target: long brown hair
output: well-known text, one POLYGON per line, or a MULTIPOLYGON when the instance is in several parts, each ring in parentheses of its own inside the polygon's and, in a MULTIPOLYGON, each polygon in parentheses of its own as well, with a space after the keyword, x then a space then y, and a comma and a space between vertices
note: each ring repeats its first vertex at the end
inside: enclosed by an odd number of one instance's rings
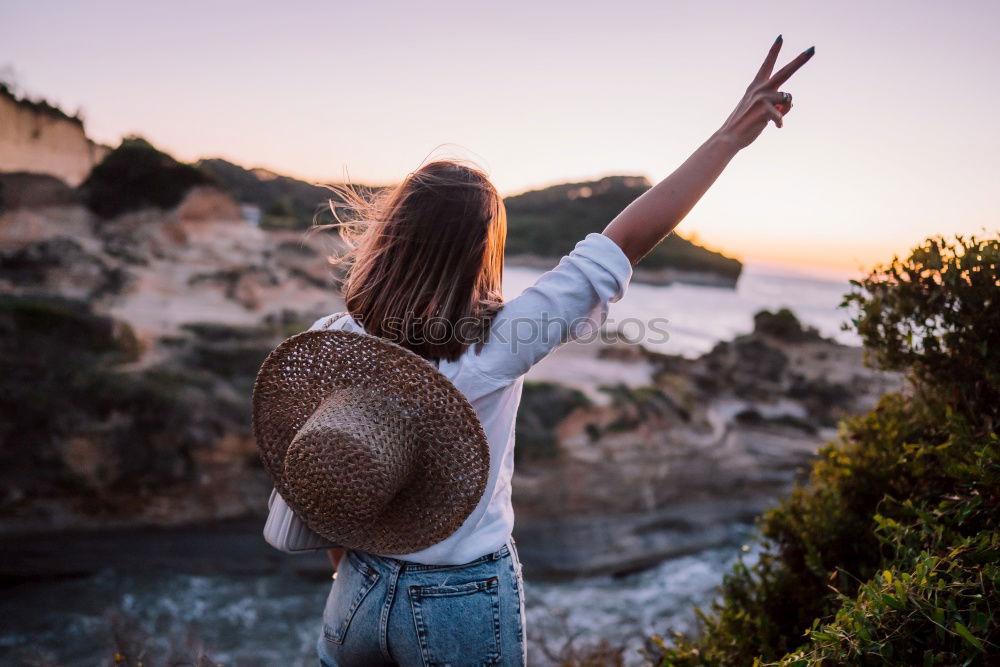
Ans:
POLYGON ((451 160, 439 160, 427 164, 410 174, 401 184, 380 190, 362 189, 349 186, 331 186, 342 201, 329 202, 338 223, 322 227, 340 227, 342 237, 354 246, 348 254, 333 260, 349 262, 343 291, 347 309, 369 334, 389 339, 430 360, 457 360, 473 342, 480 347, 487 337, 491 320, 503 303, 501 288, 507 217, 502 199, 483 171, 451 160), (339 211, 346 211, 350 220, 345 221, 339 211))

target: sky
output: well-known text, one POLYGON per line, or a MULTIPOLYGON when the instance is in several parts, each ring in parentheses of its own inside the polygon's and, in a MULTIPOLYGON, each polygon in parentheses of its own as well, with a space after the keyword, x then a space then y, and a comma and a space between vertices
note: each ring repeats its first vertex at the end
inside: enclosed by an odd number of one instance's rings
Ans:
POLYGON ((395 183, 430 157, 456 156, 477 161, 504 194, 619 173, 663 179, 718 128, 736 105, 778 33, 785 41, 776 69, 811 45, 817 54, 781 88, 793 94, 794 107, 780 130, 771 124, 754 144, 741 151, 677 231, 747 261, 852 276, 934 234, 995 233, 1000 229, 1000 44, 1000 1, 980 1, 692 2, 617 0, 610 2, 328 2, 288 0, 279 3, 220 0, 145 2, 0 0, 0 71, 33 97, 44 97, 71 112, 80 110, 93 139, 114 145, 125 134, 138 133, 182 160, 219 157, 316 182, 395 183))

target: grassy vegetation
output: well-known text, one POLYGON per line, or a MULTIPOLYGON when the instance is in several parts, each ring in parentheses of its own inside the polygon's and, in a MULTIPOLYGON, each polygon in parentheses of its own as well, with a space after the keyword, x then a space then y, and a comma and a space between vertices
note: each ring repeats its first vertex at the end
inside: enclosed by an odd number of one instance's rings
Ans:
POLYGON ((1000 308, 990 307, 1000 295, 1000 239, 933 239, 858 282, 846 301, 856 312, 855 324, 873 361, 885 368, 907 372, 911 386, 905 393, 887 395, 872 413, 843 422, 840 437, 823 449, 807 483, 760 519, 759 529, 764 551, 757 563, 737 565, 724 580, 721 599, 707 611, 699 610, 702 632, 696 637, 675 636, 671 647, 658 637, 660 665, 781 665, 798 667, 841 664, 988 665, 1000 654, 1000 443, 996 431, 1000 409, 1000 308))
POLYGON ((129 374, 118 370, 121 364, 138 358, 139 345, 129 326, 92 312, 84 302, 3 295, 0 299, 0 444, 0 475, 10 503, 20 498, 79 493, 80 489, 109 494, 184 478, 190 473, 190 453, 193 446, 188 406, 184 399, 185 382, 168 374, 149 371, 129 374), (86 442, 93 466, 91 475, 85 480, 73 466, 83 462, 65 449, 73 442, 86 442))

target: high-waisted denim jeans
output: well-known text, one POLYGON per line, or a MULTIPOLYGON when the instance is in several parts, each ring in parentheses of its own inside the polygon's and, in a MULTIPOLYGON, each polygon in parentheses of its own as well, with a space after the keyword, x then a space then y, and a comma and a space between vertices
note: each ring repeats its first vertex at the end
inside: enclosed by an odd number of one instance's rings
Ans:
POLYGON ((356 551, 348 551, 343 557, 325 605, 322 630, 316 646, 322 667, 376 666, 397 664, 403 666, 524 665, 526 660, 524 621, 523 577, 514 541, 510 541, 497 551, 462 565, 422 565, 356 551))

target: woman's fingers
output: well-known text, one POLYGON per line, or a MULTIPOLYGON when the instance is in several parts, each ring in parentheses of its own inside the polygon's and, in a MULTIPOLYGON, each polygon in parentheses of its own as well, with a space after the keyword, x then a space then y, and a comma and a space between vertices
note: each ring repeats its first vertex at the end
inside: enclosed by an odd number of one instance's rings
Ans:
MULTIPOLYGON (((785 99, 785 91, 775 91, 766 89, 757 92, 757 97, 760 99, 764 99, 774 104, 783 103, 785 99)), ((790 92, 787 96, 791 97, 790 92)))
POLYGON ((771 120, 774 120, 775 124, 778 128, 782 128, 782 114, 772 105, 768 104, 764 106, 768 115, 769 115, 771 120))
POLYGON ((769 89, 775 90, 779 87, 786 81, 803 65, 815 54, 815 47, 810 47, 786 65, 771 77, 764 86, 769 89))
POLYGON ((792 97, 790 93, 786 97, 786 93, 782 91, 771 94, 775 96, 770 99, 775 99, 774 104, 775 108, 783 115, 786 115, 790 110, 792 106, 792 97))
POLYGON ((775 107, 783 116, 788 114, 793 106, 793 102, 788 102, 787 104, 783 103, 776 104, 775 107))
MULTIPOLYGON (((788 112, 784 110, 785 104, 785 97, 783 92, 773 91, 763 91, 757 94, 756 103, 758 106, 762 107, 769 120, 774 120, 776 126, 780 128, 783 126, 782 116, 788 112)), ((790 101, 788 106, 790 109, 790 101)))
POLYGON ((768 80, 771 75, 779 53, 782 43, 782 37, 780 34, 771 47, 760 68, 751 83, 751 87, 755 85, 760 84, 768 80))

